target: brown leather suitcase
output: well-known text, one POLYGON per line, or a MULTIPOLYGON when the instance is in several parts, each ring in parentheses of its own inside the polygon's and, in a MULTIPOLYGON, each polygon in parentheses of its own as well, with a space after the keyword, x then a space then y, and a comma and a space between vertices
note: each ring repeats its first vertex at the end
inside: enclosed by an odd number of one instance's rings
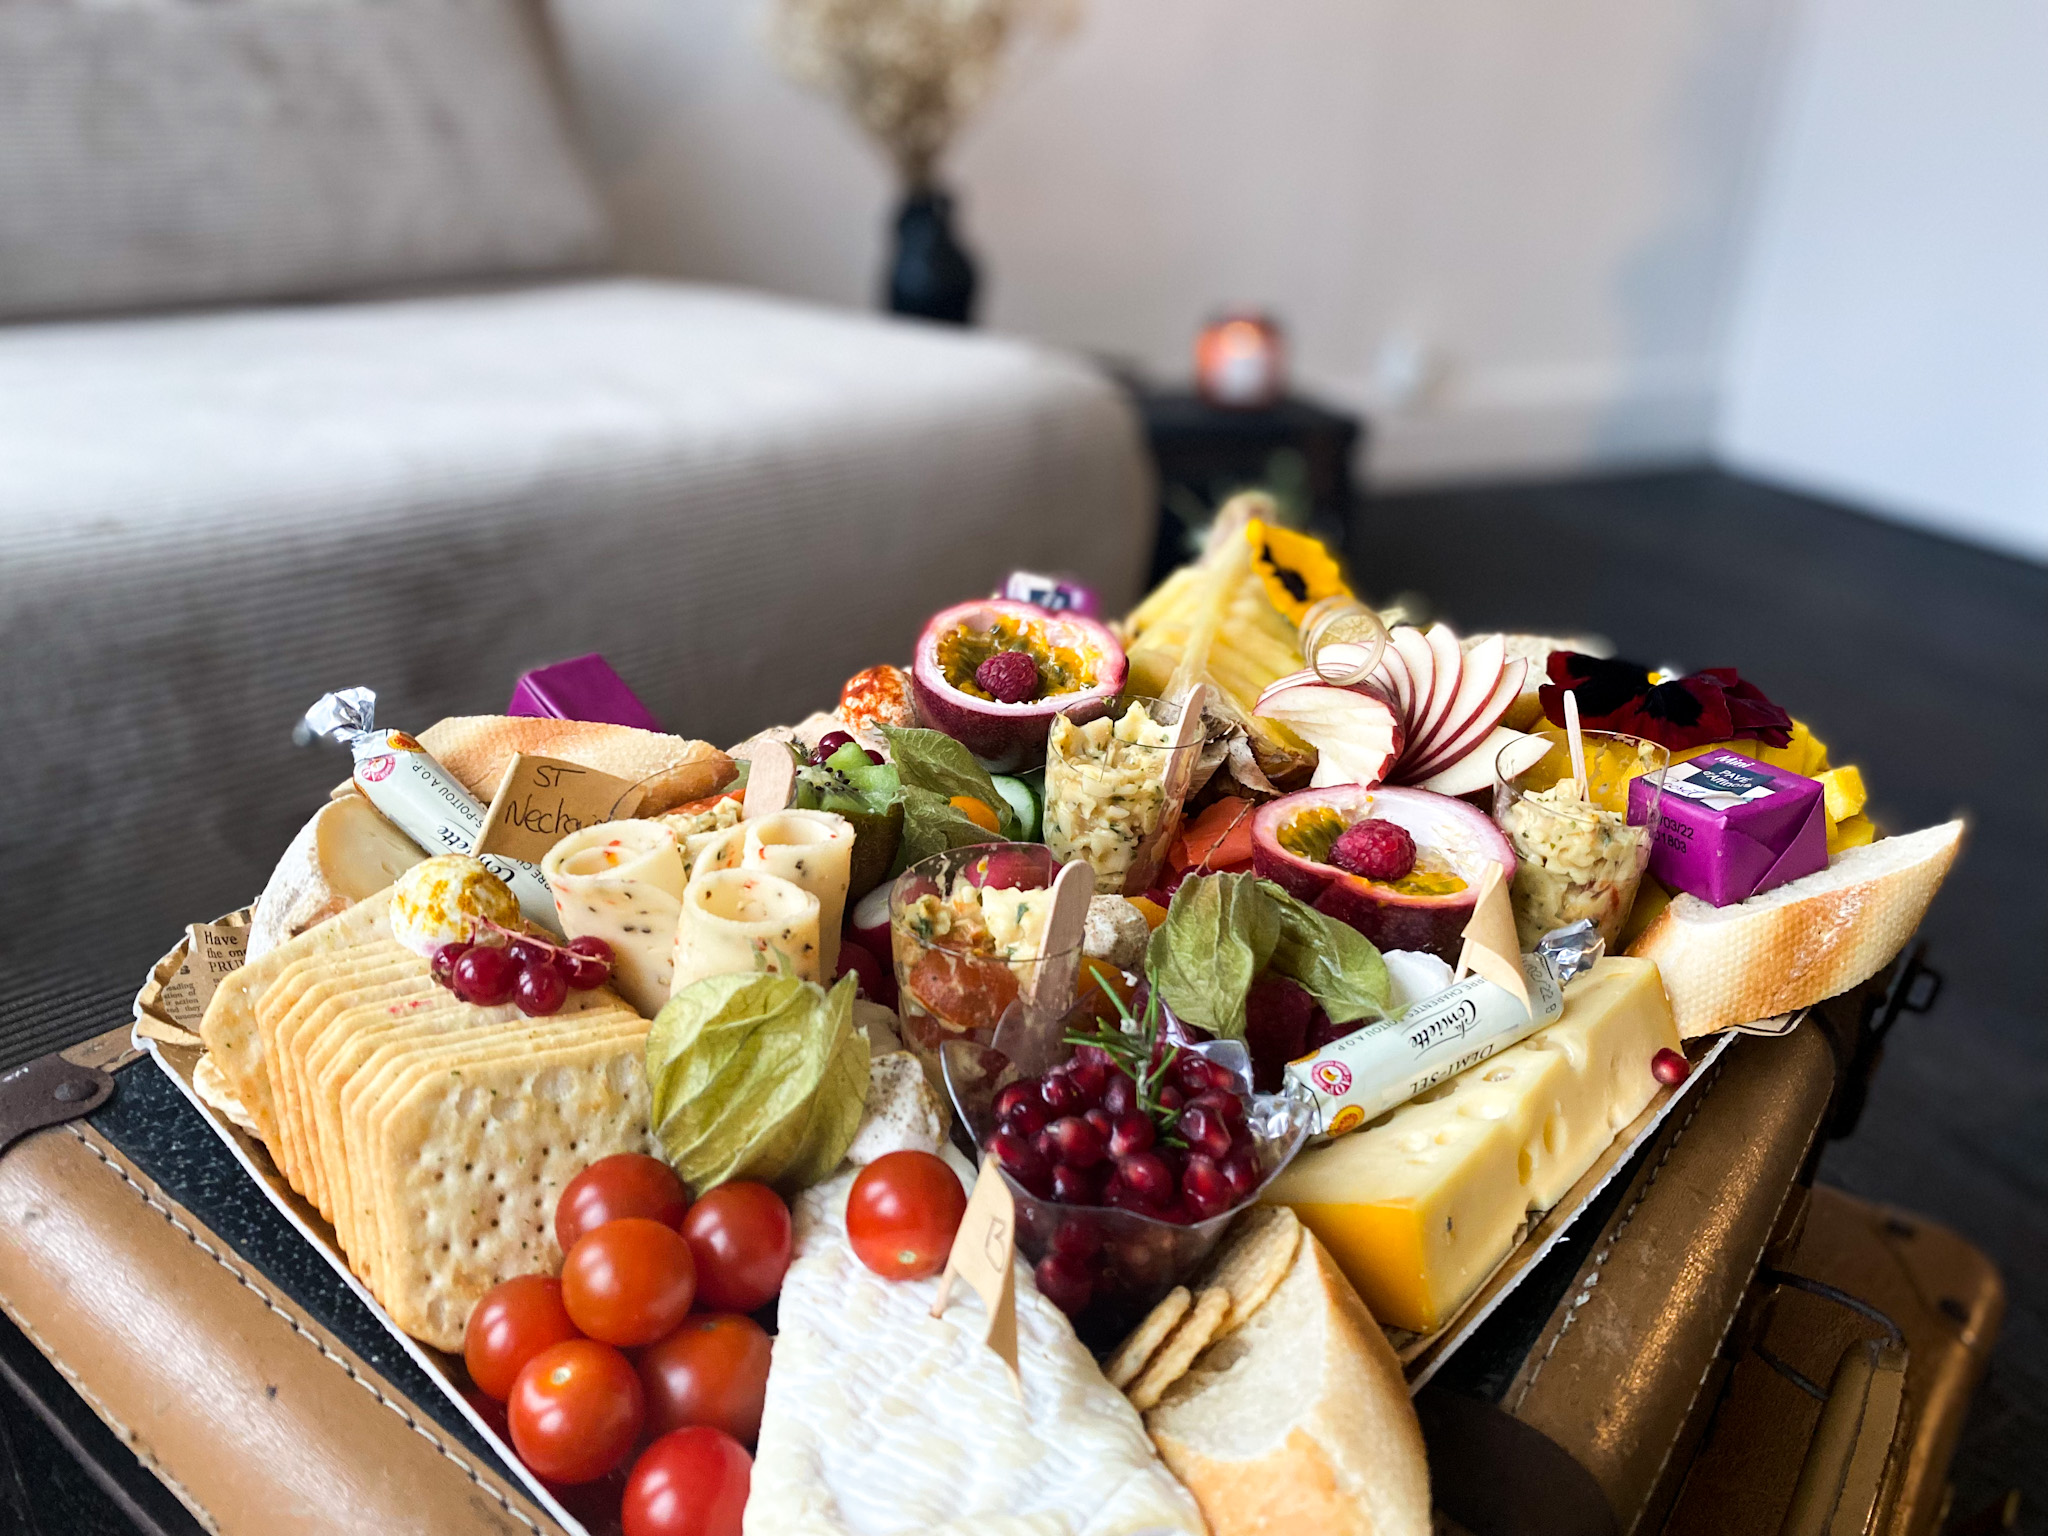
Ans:
MULTIPOLYGON (((1931 1532, 1938 1521, 1946 1462, 2000 1317, 1998 1278, 1976 1252, 1940 1229, 1806 1187, 1819 1147, 1913 983, 1906 969, 1824 1008, 1783 1037, 1738 1040, 1673 1117, 1419 1397, 1445 1528, 1495 1533, 1931 1532), (1784 1278, 1829 1285, 1855 1305, 1784 1278)), ((86 1118, 29 1133, 0 1156, 0 1307, 206 1530, 262 1536, 279 1531, 553 1532, 557 1528, 295 1232, 274 1213, 152 1062, 132 1060, 124 1027, 66 1053, 82 1084, 68 1107, 97 1104, 92 1068, 112 1070, 119 1088, 86 1118)), ((60 1113, 51 1078, 36 1087, 46 1113, 60 1113)))

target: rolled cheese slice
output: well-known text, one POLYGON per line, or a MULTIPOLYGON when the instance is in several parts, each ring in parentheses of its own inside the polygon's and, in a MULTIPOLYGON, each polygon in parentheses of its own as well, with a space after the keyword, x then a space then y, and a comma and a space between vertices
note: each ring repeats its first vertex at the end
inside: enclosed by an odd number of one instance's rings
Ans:
POLYGON ((672 994, 706 977, 765 970, 819 981, 820 905, 817 897, 779 876, 742 869, 709 869, 693 878, 685 891, 675 932, 672 994))
POLYGON ((737 823, 728 828, 689 840, 694 849, 687 862, 693 880, 710 872, 739 868, 743 861, 747 825, 737 823))
POLYGON ((610 945, 614 953, 613 986, 639 1013, 651 1018, 670 997, 675 939, 687 878, 683 855, 673 830, 656 820, 630 820, 595 824, 563 837, 541 863, 554 896, 557 913, 568 938, 597 937, 610 945))
POLYGON ((739 867, 749 871, 763 871, 783 878, 816 896, 820 904, 820 977, 828 981, 835 976, 855 832, 845 817, 825 811, 786 810, 743 823, 739 867))

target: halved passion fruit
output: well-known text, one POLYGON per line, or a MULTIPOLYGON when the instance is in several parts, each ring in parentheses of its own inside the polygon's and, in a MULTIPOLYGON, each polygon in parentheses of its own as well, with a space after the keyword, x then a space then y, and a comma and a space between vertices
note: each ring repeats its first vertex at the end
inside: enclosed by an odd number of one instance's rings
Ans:
POLYGON ((1354 926, 1381 948, 1428 952, 1455 964, 1463 930, 1473 913, 1485 864, 1500 864, 1504 881, 1511 884, 1516 863, 1510 843, 1486 815, 1464 801, 1421 790, 1345 785, 1303 791, 1271 801, 1256 814, 1252 829, 1255 871, 1322 911, 1354 926), (1416 850, 1415 868, 1396 881, 1376 881, 1349 873, 1328 861, 1335 843, 1352 825, 1368 818, 1390 819, 1411 834, 1416 850))
POLYGON ((986 599, 945 609, 929 622, 920 636, 912 670, 912 688, 922 722, 961 741, 994 772, 1009 772, 1043 763, 1052 718, 1063 711, 1079 723, 1102 715, 1124 687, 1127 670, 1126 655, 1110 631, 1098 622, 1070 614, 1055 614, 1014 600, 986 599), (1035 671, 1035 682, 1024 667, 987 666, 995 657, 1028 656, 1035 671), (998 680, 1007 699, 989 691, 989 680, 998 680), (1027 676, 1023 687, 1009 685, 1018 672, 1027 676))

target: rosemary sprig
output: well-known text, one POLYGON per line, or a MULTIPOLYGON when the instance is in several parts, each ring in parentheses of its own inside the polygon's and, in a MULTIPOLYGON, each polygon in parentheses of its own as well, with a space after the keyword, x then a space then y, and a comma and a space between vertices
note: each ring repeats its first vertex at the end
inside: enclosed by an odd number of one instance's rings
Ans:
POLYGON ((1154 1122, 1161 1143, 1182 1148, 1186 1144, 1173 1134, 1181 1111, 1163 1106, 1157 1094, 1181 1052, 1180 1045, 1170 1043, 1154 1065, 1153 1058, 1161 1030, 1161 999, 1156 989, 1149 993, 1143 1016, 1134 1015, 1117 991, 1105 987, 1124 1027, 1103 1023, 1092 1032, 1068 1032, 1063 1042, 1075 1046, 1089 1045, 1105 1052, 1135 1083, 1136 1107, 1154 1122))

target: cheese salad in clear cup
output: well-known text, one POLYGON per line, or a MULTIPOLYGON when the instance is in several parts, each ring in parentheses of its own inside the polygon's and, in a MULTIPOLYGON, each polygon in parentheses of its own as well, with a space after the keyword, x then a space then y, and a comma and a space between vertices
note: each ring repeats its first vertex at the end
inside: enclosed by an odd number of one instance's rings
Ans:
POLYGON ((1141 894, 1156 885, 1175 834, 1201 743, 1199 732, 1187 745, 1175 746, 1182 706, 1167 701, 1127 697, 1112 714, 1078 726, 1061 713, 1050 727, 1044 785, 1044 833, 1046 844, 1061 861, 1083 859, 1095 870, 1097 894, 1141 894))
POLYGON ((940 1084, 940 1047, 949 1039, 988 1044, 999 1024, 1040 1003, 1063 1013, 1071 1004, 1081 956, 1078 942, 1058 954, 1045 951, 1046 933, 1060 861, 1043 844, 999 843, 956 848, 921 860, 899 875, 890 893, 891 949, 898 985, 903 1040, 925 1065, 935 1084, 940 1084))
POLYGON ((1550 751, 1532 767, 1510 780, 1496 771, 1494 818, 1513 845, 1518 862, 1510 895, 1521 949, 1529 953, 1547 932, 1589 918, 1611 948, 1617 944, 1648 860, 1669 753, 1663 746, 1636 737, 1600 731, 1582 731, 1588 783, 1573 778, 1569 748, 1563 732, 1556 731, 1550 751), (1640 776, 1652 785, 1641 823, 1631 823, 1629 783, 1640 776))

